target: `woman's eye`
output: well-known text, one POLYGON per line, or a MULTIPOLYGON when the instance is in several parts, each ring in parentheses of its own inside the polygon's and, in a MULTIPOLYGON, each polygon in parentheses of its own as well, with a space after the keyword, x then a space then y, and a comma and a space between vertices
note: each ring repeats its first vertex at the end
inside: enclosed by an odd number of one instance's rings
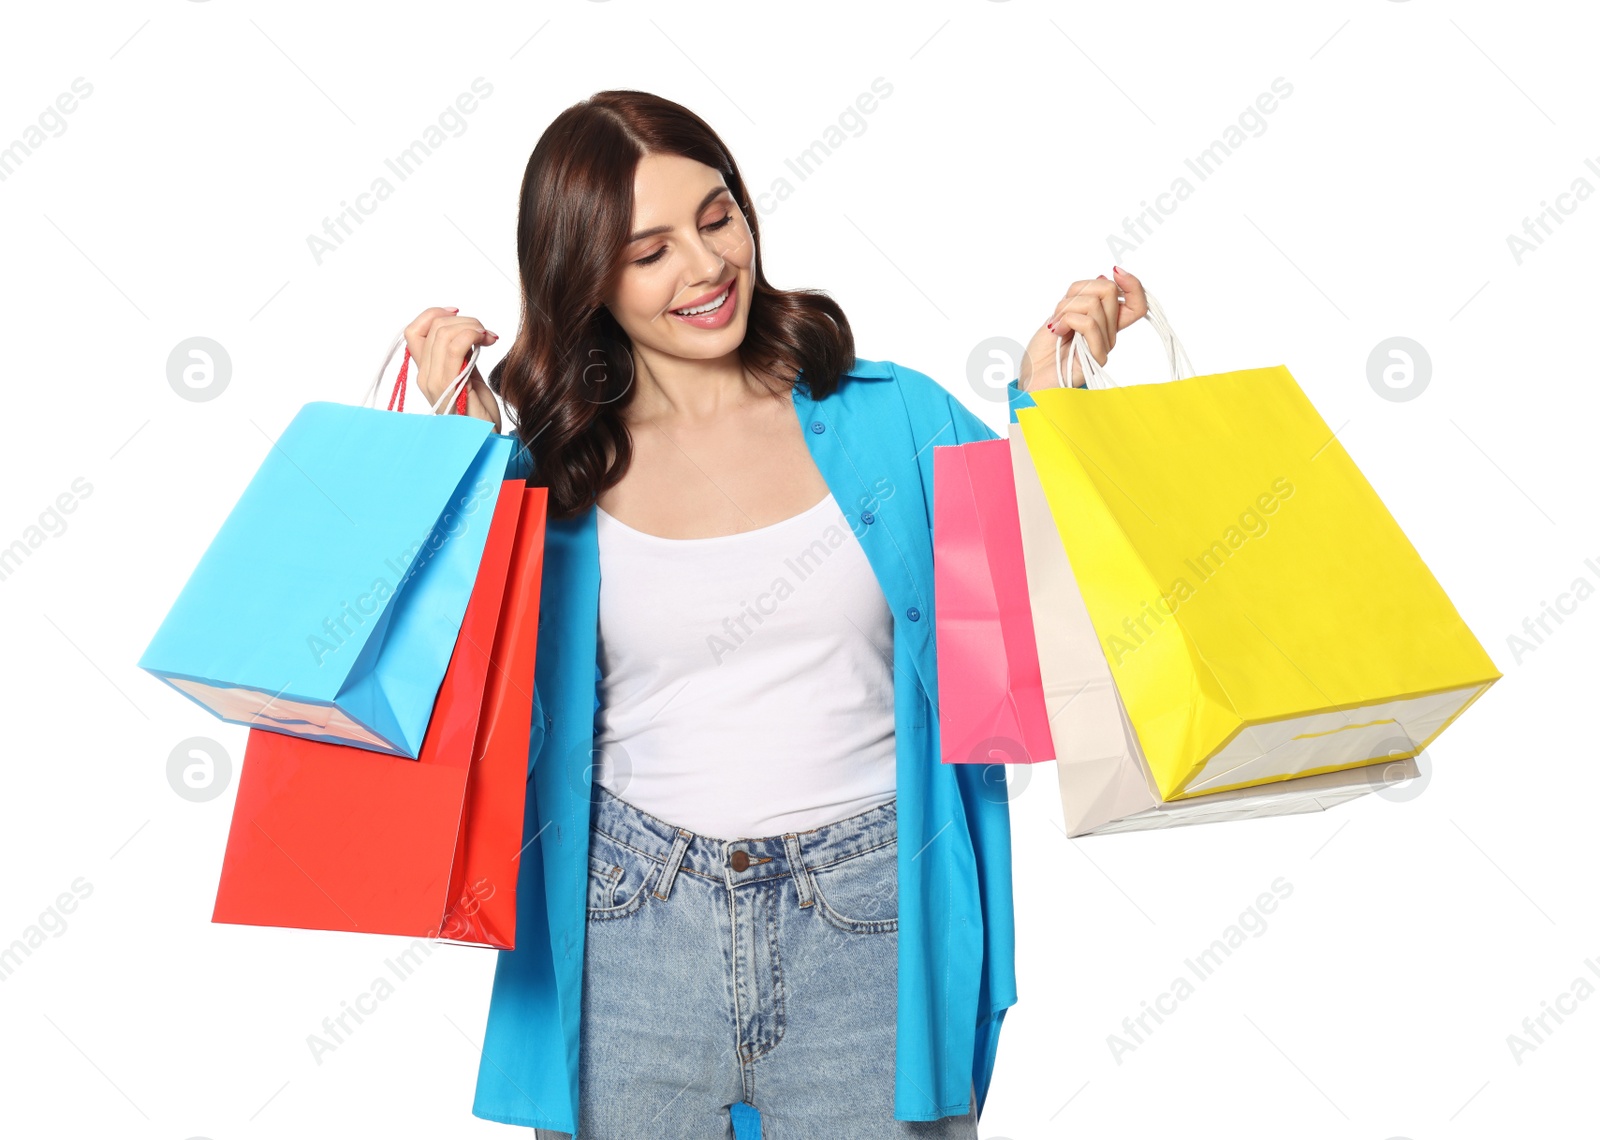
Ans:
MULTIPOLYGON (((647 257, 635 260, 634 264, 644 266, 653 264, 661 259, 667 250, 663 247, 647 257)), ((704 227, 705 230, 716 231, 728 226, 732 219, 732 212, 721 219, 704 227)))

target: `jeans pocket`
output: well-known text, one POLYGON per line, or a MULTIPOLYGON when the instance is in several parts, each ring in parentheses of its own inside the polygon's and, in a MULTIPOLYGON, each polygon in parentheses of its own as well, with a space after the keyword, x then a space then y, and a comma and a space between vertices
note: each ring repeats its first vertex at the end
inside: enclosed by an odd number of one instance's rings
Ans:
POLYGON ((591 834, 588 858, 587 918, 599 920, 622 918, 637 912, 647 899, 647 889, 661 866, 658 862, 595 829, 591 834))
POLYGON ((896 931, 898 926, 898 892, 897 841, 892 839, 882 845, 809 870, 819 915, 832 926, 850 933, 884 933, 896 931))

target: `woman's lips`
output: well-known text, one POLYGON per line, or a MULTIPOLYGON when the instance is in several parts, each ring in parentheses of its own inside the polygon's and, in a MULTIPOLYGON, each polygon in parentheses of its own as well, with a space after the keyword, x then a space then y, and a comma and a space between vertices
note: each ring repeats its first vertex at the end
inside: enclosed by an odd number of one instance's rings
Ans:
MULTIPOLYGON (((737 277, 726 286, 726 296, 717 309, 696 315, 688 316, 669 310, 670 315, 682 322, 691 326, 706 329, 714 329, 723 327, 732 319, 737 303, 737 277)), ((692 308, 708 302, 698 302, 686 308, 692 308)), ((715 300, 716 294, 712 294, 710 299, 715 300)))

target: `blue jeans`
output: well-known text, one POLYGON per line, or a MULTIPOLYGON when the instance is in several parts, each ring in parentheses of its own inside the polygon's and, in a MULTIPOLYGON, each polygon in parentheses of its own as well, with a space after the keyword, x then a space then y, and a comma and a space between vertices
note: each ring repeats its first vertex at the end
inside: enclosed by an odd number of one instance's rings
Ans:
POLYGON ((977 1139, 975 1112, 924 1123, 893 1118, 897 991, 897 853, 895 801, 809 831, 757 838, 723 838, 700 835, 650 815, 596 783, 593 794, 580 1051, 579 1140, 732 1140, 773 1140, 977 1139))

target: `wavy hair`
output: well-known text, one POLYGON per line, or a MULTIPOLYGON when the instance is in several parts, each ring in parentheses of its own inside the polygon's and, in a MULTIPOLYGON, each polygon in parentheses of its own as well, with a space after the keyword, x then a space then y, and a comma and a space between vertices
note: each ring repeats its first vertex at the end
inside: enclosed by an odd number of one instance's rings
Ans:
POLYGON ((680 104, 640 90, 604 90, 564 110, 547 128, 534 147, 523 177, 516 242, 523 301, 519 333, 504 358, 491 370, 487 382, 513 412, 516 434, 532 463, 528 484, 547 487, 550 518, 570 518, 589 508, 603 491, 621 480, 631 461, 631 440, 621 414, 633 398, 632 342, 602 302, 620 278, 632 222, 636 166, 648 154, 682 155, 718 170, 749 225, 754 252, 748 326, 737 355, 748 369, 775 373, 820 399, 832 392, 855 358, 853 334, 841 307, 822 290, 776 290, 765 278, 758 223, 743 178, 724 143, 706 122, 680 104))

